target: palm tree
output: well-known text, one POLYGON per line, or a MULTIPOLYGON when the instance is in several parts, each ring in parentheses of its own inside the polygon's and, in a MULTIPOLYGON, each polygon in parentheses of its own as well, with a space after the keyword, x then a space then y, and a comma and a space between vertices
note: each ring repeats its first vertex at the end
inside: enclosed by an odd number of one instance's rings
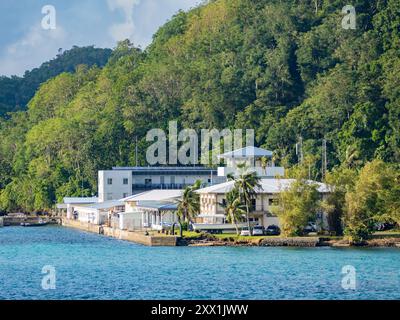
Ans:
POLYGON ((360 155, 359 151, 356 146, 352 145, 351 145, 346 148, 345 158, 345 162, 349 168, 354 168, 362 164, 362 160, 360 160, 360 155))
POLYGON ((251 202, 256 197, 256 193, 255 189, 257 188, 261 189, 260 179, 257 175, 257 173, 253 171, 249 172, 244 164, 238 165, 239 172, 239 176, 234 179, 235 183, 234 184, 234 188, 238 190, 242 202, 246 208, 246 213, 247 223, 250 234, 251 234, 251 230, 249 217, 251 202))
POLYGON ((221 206, 225 209, 225 213, 227 217, 227 221, 230 223, 235 224, 236 231, 237 235, 239 235, 238 222, 241 221, 246 213, 245 207, 241 202, 240 196, 238 190, 234 188, 234 189, 227 193, 226 194, 226 203, 220 203, 221 206))
POLYGON ((180 235, 182 238, 182 222, 192 222, 198 214, 200 210, 200 195, 194 191, 198 190, 201 186, 201 181, 197 180, 194 185, 186 187, 182 195, 181 199, 177 199, 178 205, 178 221, 180 225, 180 235))

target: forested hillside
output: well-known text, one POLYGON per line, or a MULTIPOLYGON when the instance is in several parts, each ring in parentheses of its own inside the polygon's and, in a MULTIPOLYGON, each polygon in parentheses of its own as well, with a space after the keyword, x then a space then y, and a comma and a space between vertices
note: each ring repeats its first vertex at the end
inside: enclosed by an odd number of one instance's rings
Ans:
POLYGON ((167 128, 169 120, 177 119, 181 127, 199 128, 255 128, 257 137, 256 145, 277 151, 278 161, 287 166, 296 164, 295 144, 302 136, 304 153, 309 158, 313 178, 320 179, 322 138, 327 140, 329 169, 341 165, 353 169, 361 168, 367 161, 377 158, 389 163, 399 163, 400 154, 400 2, 396 0, 353 0, 357 15, 357 30, 344 30, 341 25, 343 0, 216 0, 186 13, 179 12, 155 34, 153 43, 143 52, 126 41, 119 44, 105 67, 81 67, 74 73, 63 73, 41 86, 29 104, 28 111, 15 113, 11 119, 1 122, 0 168, 1 207, 5 210, 38 210, 48 208, 63 196, 88 195, 96 192, 97 170, 114 166, 135 164, 135 136, 139 139, 139 162, 143 165, 146 150, 145 135, 152 128, 167 128))
POLYGON ((22 110, 26 109, 27 104, 31 99, 41 84, 54 77, 64 72, 73 72, 78 65, 84 64, 90 66, 96 65, 100 67, 104 66, 107 62, 111 54, 112 49, 102 49, 91 47, 75 47, 70 50, 62 52, 60 51, 57 57, 30 71, 26 71, 23 77, 14 76, 10 77, 0 76, 0 117, 4 116, 7 112, 22 110))

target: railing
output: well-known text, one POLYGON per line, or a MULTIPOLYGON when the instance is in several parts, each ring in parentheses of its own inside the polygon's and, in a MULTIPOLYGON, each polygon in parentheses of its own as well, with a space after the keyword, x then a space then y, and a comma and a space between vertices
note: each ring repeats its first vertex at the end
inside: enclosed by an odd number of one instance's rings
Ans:
MULTIPOLYGON (((258 176, 263 177, 269 177, 284 176, 284 168, 282 167, 270 167, 262 168, 258 167, 248 168, 249 171, 256 172, 258 176)), ((229 174, 234 174, 234 175, 238 173, 238 169, 237 168, 229 167, 219 167, 218 170, 218 176, 226 176, 229 174)))
POLYGON ((132 186, 133 190, 142 190, 161 189, 183 189, 191 185, 192 184, 174 184, 171 183, 167 184, 133 184, 132 186))

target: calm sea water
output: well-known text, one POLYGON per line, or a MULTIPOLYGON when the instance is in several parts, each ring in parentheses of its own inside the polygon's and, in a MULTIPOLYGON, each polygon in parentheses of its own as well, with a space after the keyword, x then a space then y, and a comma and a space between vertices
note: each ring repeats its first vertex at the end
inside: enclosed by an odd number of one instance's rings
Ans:
POLYGON ((253 247, 226 248, 222 247, 148 247, 62 227, 46 227, 34 228, 9 227, 0 229, 0 299, 400 299, 400 249, 273 248, 253 247), (342 277, 341 270, 344 265, 353 265, 357 272, 357 290, 344 290, 341 285, 342 277), (43 275, 42 268, 46 265, 54 266, 56 271, 56 290, 43 290, 41 285, 43 275))

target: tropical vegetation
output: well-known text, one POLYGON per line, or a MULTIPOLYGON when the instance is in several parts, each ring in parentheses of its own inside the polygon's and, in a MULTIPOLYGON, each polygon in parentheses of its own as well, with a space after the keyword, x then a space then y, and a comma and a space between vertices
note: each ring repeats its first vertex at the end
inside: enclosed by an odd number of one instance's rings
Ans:
POLYGON ((30 90, 16 89, 12 77, 0 80, 0 101, 3 112, 16 110, 0 121, 0 208, 4 211, 42 211, 50 209, 65 196, 93 195, 97 188, 97 170, 115 166, 146 165, 146 131, 155 128, 167 129, 169 120, 178 120, 179 126, 196 129, 253 128, 256 134, 255 145, 276 151, 274 161, 289 168, 300 162, 294 145, 302 140, 302 154, 312 156, 306 171, 312 180, 336 181, 340 185, 332 187, 335 193, 326 204, 331 210, 332 222, 338 230, 344 226, 346 234, 362 236, 370 232, 372 216, 378 215, 382 219, 395 219, 398 213, 398 186, 391 179, 398 179, 400 158, 400 19, 400 2, 396 0, 352 0, 356 13, 356 29, 343 29, 342 0, 211 0, 188 12, 179 12, 157 31, 150 46, 142 51, 128 41, 123 41, 111 52, 99 52, 94 60, 74 62, 68 68, 48 63, 37 81, 25 80, 30 90), (378 171, 387 166, 392 177, 367 179, 365 172, 378 171), (327 142, 327 175, 324 169, 323 140, 327 142))

